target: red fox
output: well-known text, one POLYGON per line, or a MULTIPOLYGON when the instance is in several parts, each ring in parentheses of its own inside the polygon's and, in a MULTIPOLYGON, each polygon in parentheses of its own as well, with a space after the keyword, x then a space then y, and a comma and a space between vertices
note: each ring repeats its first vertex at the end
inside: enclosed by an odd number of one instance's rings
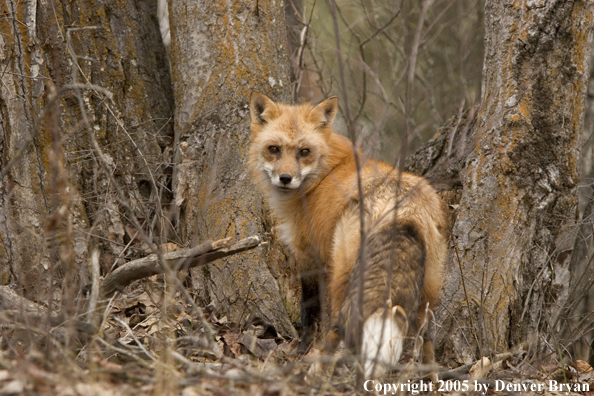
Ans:
POLYGON ((424 178, 401 172, 386 163, 362 159, 360 175, 363 203, 360 199, 354 149, 350 140, 333 132, 333 124, 338 108, 338 99, 334 96, 314 106, 310 102, 294 106, 276 103, 261 93, 253 92, 250 99, 251 127, 251 141, 248 164, 256 183, 275 215, 281 238, 294 253, 301 278, 302 289, 301 314, 303 333, 298 351, 305 354, 313 342, 319 325, 322 305, 328 301, 332 329, 327 336, 328 349, 334 350, 342 337, 347 347, 354 348, 360 339, 366 377, 381 376, 399 361, 406 334, 423 334, 423 362, 434 363, 433 345, 426 332, 442 281, 442 271, 447 249, 446 238, 446 216, 442 201, 424 178), (360 205, 364 205, 365 269, 361 274, 360 249, 360 205), (320 268, 323 272, 325 296, 320 294, 320 268), (362 305, 359 297, 362 283, 362 305), (357 334, 361 327, 364 335, 357 334))

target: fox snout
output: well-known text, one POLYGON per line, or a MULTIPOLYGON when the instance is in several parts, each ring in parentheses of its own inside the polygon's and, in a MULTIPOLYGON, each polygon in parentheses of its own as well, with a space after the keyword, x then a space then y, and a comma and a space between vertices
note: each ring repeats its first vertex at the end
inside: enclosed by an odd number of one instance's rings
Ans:
POLYGON ((272 154, 270 154, 268 149, 265 153, 264 157, 267 161, 267 172, 272 184, 278 189, 285 192, 298 189, 301 185, 303 180, 299 160, 292 150, 279 148, 272 154))
POLYGON ((270 175, 272 184, 281 190, 285 191, 297 189, 301 186, 301 179, 298 175, 294 175, 285 171, 286 172, 274 172, 270 175))
POLYGON ((280 175, 279 176, 279 180, 283 185, 287 185, 291 183, 292 179, 292 176, 289 174, 284 173, 280 175))

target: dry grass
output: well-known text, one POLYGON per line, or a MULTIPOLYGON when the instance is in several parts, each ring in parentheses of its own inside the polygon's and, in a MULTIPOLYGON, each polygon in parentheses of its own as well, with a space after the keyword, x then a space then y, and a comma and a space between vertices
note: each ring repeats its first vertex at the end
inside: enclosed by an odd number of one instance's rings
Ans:
MULTIPOLYGON (((66 322, 51 327, 42 316, 24 322, 4 311, 0 313, 0 394, 31 395, 123 395, 133 393, 139 395, 249 395, 366 394, 365 388, 377 384, 399 384, 409 390, 398 394, 407 394, 421 381, 427 383, 422 374, 426 368, 413 362, 410 349, 402 359, 400 368, 381 381, 360 385, 356 381, 357 361, 343 352, 333 358, 319 356, 315 350, 303 358, 296 355, 297 340, 285 339, 270 325, 255 317, 243 324, 231 322, 225 317, 218 317, 216 306, 204 307, 205 317, 215 336, 215 351, 209 350, 203 326, 192 314, 192 307, 184 302, 183 294, 172 289, 162 275, 134 283, 110 301, 104 312, 105 319, 99 331, 85 342, 79 337, 75 345, 65 346, 66 334, 76 330, 66 322), (317 375, 309 374, 311 363, 319 361, 325 363, 325 371, 317 375)), ((434 384, 435 388, 453 389, 466 383, 473 389, 476 382, 493 389, 502 384, 543 384, 547 390, 550 379, 561 383, 594 385, 593 369, 583 361, 563 365, 555 355, 539 364, 528 352, 530 345, 523 345, 510 352, 498 355, 491 361, 487 359, 450 370, 441 369, 440 378, 447 381, 434 384)), ((435 394, 475 394, 471 392, 456 392, 452 390, 435 394)), ((523 394, 559 394, 547 392, 519 392, 523 394)), ((489 392, 489 394, 510 394, 506 392, 489 392)))

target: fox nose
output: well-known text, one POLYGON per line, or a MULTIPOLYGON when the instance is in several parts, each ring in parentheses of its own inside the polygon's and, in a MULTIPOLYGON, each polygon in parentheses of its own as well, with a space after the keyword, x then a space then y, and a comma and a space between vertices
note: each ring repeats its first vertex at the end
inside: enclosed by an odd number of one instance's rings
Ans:
POLYGON ((279 177, 279 179, 284 185, 289 184, 292 180, 292 176, 288 174, 281 174, 279 177))

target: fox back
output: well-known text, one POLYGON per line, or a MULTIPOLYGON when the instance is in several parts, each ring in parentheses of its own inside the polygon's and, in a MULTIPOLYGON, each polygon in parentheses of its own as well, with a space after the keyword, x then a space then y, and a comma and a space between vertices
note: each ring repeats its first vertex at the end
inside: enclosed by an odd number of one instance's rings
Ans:
MULTIPOLYGON (((274 214, 281 238, 290 248, 295 256, 301 277, 302 291, 301 317, 303 330, 299 351, 305 353, 314 340, 319 326, 321 307, 328 300, 332 329, 327 336, 332 351, 340 338, 350 347, 360 347, 365 359, 366 377, 380 376, 397 363, 407 334, 414 332, 425 334, 428 327, 431 311, 438 297, 446 251, 446 218, 443 204, 431 186, 423 178, 399 171, 382 162, 363 159, 358 173, 353 145, 349 140, 333 132, 332 125, 338 109, 338 99, 330 98, 315 106, 309 103, 293 106, 274 102, 263 94, 253 92, 250 101, 252 135, 249 156, 249 165, 255 182, 262 191, 274 214), (365 249, 361 249, 361 224, 364 224, 365 249), (359 254, 365 251, 363 263, 359 254)), ((423 360, 428 364, 434 362, 432 342, 426 335, 423 344, 423 360)))

